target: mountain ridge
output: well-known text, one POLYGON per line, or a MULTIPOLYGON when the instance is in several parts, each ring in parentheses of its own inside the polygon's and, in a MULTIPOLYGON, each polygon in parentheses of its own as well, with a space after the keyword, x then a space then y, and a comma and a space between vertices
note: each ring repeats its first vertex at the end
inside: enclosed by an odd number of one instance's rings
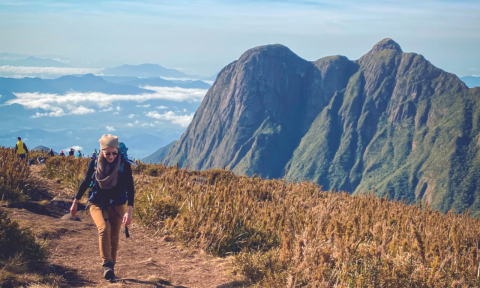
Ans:
POLYGON ((205 97, 189 127, 164 158, 163 163, 173 166, 177 161, 182 168, 189 164, 192 169, 203 169, 227 167, 237 174, 256 175, 269 178, 286 177, 287 181, 313 180, 328 189, 343 190, 357 194, 377 186, 377 196, 384 196, 389 190, 391 199, 405 199, 411 202, 421 200, 444 212, 452 207, 460 213, 468 208, 474 211, 480 211, 480 190, 476 189, 476 180, 466 181, 457 179, 472 179, 480 165, 475 159, 479 153, 477 143, 479 130, 472 123, 480 112, 479 89, 469 89, 457 76, 435 67, 420 54, 403 52, 399 44, 386 37, 365 54, 354 62, 343 56, 328 56, 312 62, 302 59, 285 46, 277 44, 256 47, 248 50, 222 70, 205 97), (459 167, 465 162, 469 169, 459 167))
POLYGON ((107 76, 124 76, 147 77, 160 77, 179 78, 205 80, 211 80, 212 76, 208 77, 196 75, 190 75, 175 69, 167 68, 157 64, 144 63, 139 65, 133 65, 125 64, 119 67, 105 68, 102 73, 107 76))

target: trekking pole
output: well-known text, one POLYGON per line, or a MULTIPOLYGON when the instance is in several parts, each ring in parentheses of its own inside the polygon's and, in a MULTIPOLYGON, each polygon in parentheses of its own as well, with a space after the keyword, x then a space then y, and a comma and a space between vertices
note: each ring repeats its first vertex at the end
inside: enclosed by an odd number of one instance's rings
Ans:
POLYGON ((128 231, 128 227, 126 225, 125 227, 125 234, 126 238, 129 238, 130 236, 128 231))

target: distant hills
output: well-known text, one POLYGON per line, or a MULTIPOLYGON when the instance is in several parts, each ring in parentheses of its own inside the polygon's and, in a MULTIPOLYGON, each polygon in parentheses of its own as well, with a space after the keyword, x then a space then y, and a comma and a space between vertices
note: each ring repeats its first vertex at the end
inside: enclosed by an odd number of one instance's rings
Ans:
POLYGON ((480 109, 480 88, 469 89, 457 76, 435 67, 421 55, 414 53, 403 53, 400 46, 391 39, 384 39, 358 60, 352 61, 343 56, 329 56, 312 62, 304 60, 283 45, 268 45, 250 49, 220 72, 215 83, 208 92, 188 128, 163 159, 164 164, 185 167, 188 163, 192 169, 220 168, 224 166, 238 174, 257 175, 266 178, 285 178, 289 181, 311 180, 323 186, 325 190, 334 189, 360 194, 376 186, 377 196, 384 196, 389 191, 389 199, 404 199, 411 203, 421 200, 444 212, 453 207, 456 212, 463 212, 468 208, 474 216, 480 216, 480 109))
POLYGON ((188 78, 191 76, 189 75, 174 69, 168 69, 156 64, 142 64, 140 65, 123 65, 119 67, 109 68, 104 69, 103 72, 106 76, 125 76, 148 77, 161 77, 184 78, 188 78))
POLYGON ((92 74, 88 74, 79 77, 75 76, 63 76, 57 79, 23 78, 18 79, 12 78, 0 78, 0 88, 13 92, 33 92, 48 93, 63 94, 70 91, 83 92, 100 92, 108 94, 130 94, 153 93, 154 91, 128 85, 117 84, 106 81, 102 78, 92 74))
POLYGON ((100 92, 108 94, 133 94, 152 93, 155 91, 141 88, 137 86, 146 86, 173 87, 188 88, 209 89, 211 85, 201 81, 176 81, 176 82, 165 80, 161 78, 147 78, 143 79, 135 78, 120 78, 126 82, 118 81, 105 81, 116 77, 102 77, 89 74, 80 76, 64 76, 54 79, 28 78, 4 78, 0 77, 0 95, 5 95, 4 99, 0 98, 0 103, 4 102, 6 98, 11 98, 11 92, 33 92, 63 94, 71 91, 82 92, 100 92))
POLYGON ((141 78, 130 76, 102 76, 102 78, 109 82, 126 85, 139 86, 144 86, 169 87, 191 88, 202 89, 208 89, 212 86, 205 82, 198 80, 166 80, 162 78, 158 77, 141 78))
POLYGON ((480 87, 480 77, 474 76, 468 76, 464 77, 459 78, 470 88, 476 87, 480 87))
POLYGON ((214 76, 207 77, 203 76, 195 75, 190 75, 182 72, 175 69, 171 69, 163 67, 157 64, 142 64, 140 65, 123 65, 119 67, 109 68, 104 69, 102 72, 105 76, 122 76, 147 77, 163 77, 167 78, 188 79, 208 80, 210 81, 215 80, 214 76))
POLYGON ((5 60, 11 61, 23 59, 30 57, 29 55, 23 54, 14 53, 10 53, 2 52, 4 53, 0 53, 0 61, 5 60))
POLYGON ((71 66, 61 62, 55 60, 30 56, 24 59, 19 59, 11 60, 0 60, 0 66, 15 66, 36 67, 71 67, 71 66))
MULTIPOLYGON (((216 75, 210 76, 190 75, 175 69, 166 68, 157 64, 128 65, 128 64, 116 67, 111 67, 112 63, 104 61, 86 62, 73 61, 67 60, 62 57, 52 55, 38 56, 33 56, 24 54, 6 53, 0 53, 0 66, 29 67, 64 68, 91 68, 89 70, 99 71, 97 72, 90 72, 103 75, 107 77, 112 76, 136 77, 145 78, 159 77, 183 80, 196 80, 215 81, 216 75)), ((52 78, 64 75, 62 71, 53 69, 52 71, 43 70, 35 71, 30 71, 25 75, 38 76, 44 78, 52 78)), ((22 76, 24 72, 19 71, 17 72, 2 72, 2 76, 22 76)))
POLYGON ((149 156, 142 159, 140 160, 144 163, 151 164, 157 163, 161 163, 164 157, 170 150, 172 148, 176 141, 173 141, 167 145, 157 150, 156 152, 149 156))
MULTIPOLYGON (((37 146, 29 150, 30 151, 38 151, 49 152, 50 150, 50 148, 42 145, 38 146, 37 146)), ((58 153, 54 151, 54 155, 58 155, 58 153)))

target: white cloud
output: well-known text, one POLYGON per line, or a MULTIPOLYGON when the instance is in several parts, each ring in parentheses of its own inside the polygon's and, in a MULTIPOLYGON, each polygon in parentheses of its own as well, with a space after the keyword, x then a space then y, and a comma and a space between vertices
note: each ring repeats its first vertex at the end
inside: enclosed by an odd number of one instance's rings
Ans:
POLYGON ((147 105, 136 105, 136 107, 138 107, 147 108, 151 106, 150 104, 145 104, 147 105))
POLYGON ((117 115, 121 114, 117 111, 117 112, 112 113, 113 115, 117 115))
POLYGON ((139 124, 139 120, 137 120, 136 119, 135 124, 139 124))
POLYGON ((100 112, 109 112, 114 110, 114 108, 112 107, 108 107, 110 108, 106 108, 99 111, 100 112))
POLYGON ((106 129, 110 132, 116 131, 116 129, 112 126, 106 126, 106 129))
POLYGON ((165 106, 157 106, 156 109, 166 109, 169 107, 165 106))
POLYGON ((89 114, 90 113, 94 113, 95 111, 94 109, 86 108, 88 107, 80 106, 76 107, 72 105, 67 105, 67 107, 70 111, 70 114, 79 115, 89 114))
MULTIPOLYGON (((113 102, 122 101, 130 101, 143 102, 152 99, 161 99, 179 102, 187 101, 190 102, 201 102, 208 90, 202 89, 187 89, 176 87, 156 87, 146 86, 150 90, 154 90, 156 93, 150 93, 134 95, 128 95, 106 94, 98 92, 90 92, 86 93, 76 92, 71 92, 61 95, 35 92, 33 93, 14 93, 17 97, 6 102, 7 105, 15 103, 25 106, 28 109, 40 108, 50 112, 44 113, 38 113, 32 117, 50 116, 51 117, 59 117, 71 114, 82 114, 93 113, 96 111, 90 106, 96 105, 100 108, 105 108, 100 112, 115 111, 121 111, 122 109, 119 105, 115 108, 109 107, 113 102), (69 112, 64 111, 69 110, 69 112)), ((150 104, 140 105, 146 108, 150 107, 150 104)), ((158 109, 166 109, 166 106, 159 106, 158 109)))
POLYGON ((78 68, 56 67, 29 67, 7 66, 0 66, 0 73, 4 73, 24 75, 46 74, 61 75, 84 74, 92 73, 96 73, 103 69, 91 68, 78 68))
POLYGON ((133 123, 127 123, 126 125, 129 127, 133 127, 134 126, 133 123))
POLYGON ((133 118, 135 117, 135 114, 131 114, 127 116, 129 117, 128 118, 132 119, 133 118))
POLYGON ((52 112, 42 113, 36 112, 36 114, 31 117, 33 118, 37 118, 49 116, 47 117, 59 117, 67 115, 64 111, 63 109, 56 107, 52 107, 52 109, 45 109, 48 110, 53 110, 52 112))
POLYGON ((190 124, 193 119, 194 113, 193 113, 189 115, 176 115, 173 111, 169 111, 162 114, 161 114, 156 111, 151 111, 147 113, 146 112, 146 116, 157 119, 170 121, 172 124, 176 124, 182 126, 182 127, 186 127, 190 124))
POLYGON ((155 91, 156 93, 151 94, 161 94, 161 99, 179 102, 187 101, 190 102, 201 102, 205 95, 208 90, 206 89, 188 89, 176 87, 162 87, 144 86, 140 88, 142 88, 155 91))

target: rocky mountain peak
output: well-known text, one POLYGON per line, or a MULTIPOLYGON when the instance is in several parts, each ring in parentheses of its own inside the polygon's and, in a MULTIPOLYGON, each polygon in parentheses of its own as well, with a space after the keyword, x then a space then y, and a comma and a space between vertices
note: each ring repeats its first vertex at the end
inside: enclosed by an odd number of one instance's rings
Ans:
POLYGON ((480 149, 476 148, 480 137, 480 127, 471 124, 478 120, 475 115, 480 115, 479 89, 469 89, 454 75, 437 68, 419 54, 402 52, 399 44, 388 38, 379 42, 367 53, 355 62, 343 56, 324 57, 314 62, 306 61, 284 46, 276 44, 252 48, 222 70, 213 86, 209 90, 189 127, 163 159, 164 164, 184 167, 188 164, 191 169, 206 169, 226 167, 236 173, 250 176, 255 174, 268 178, 284 178, 288 181, 314 181, 328 190, 332 188, 359 194, 376 186, 377 196, 384 196, 388 190, 390 199, 404 199, 413 203, 419 200, 428 202, 433 208, 444 212, 453 207, 457 212, 468 208, 480 215, 480 184, 463 184, 464 179, 475 179, 474 173, 480 170, 480 149), (472 169, 463 169, 466 164, 472 169))
POLYGON ((238 63, 245 63, 253 61, 256 62, 263 59, 289 59, 294 61, 299 60, 303 62, 305 61, 297 55, 287 47, 283 45, 279 44, 270 44, 268 45, 260 46, 252 48, 248 50, 239 58, 238 63))
POLYGON ((374 46, 370 51, 369 53, 377 53, 381 51, 386 49, 395 50, 398 52, 402 53, 403 52, 400 46, 400 45, 390 38, 386 38, 374 45, 374 46))

